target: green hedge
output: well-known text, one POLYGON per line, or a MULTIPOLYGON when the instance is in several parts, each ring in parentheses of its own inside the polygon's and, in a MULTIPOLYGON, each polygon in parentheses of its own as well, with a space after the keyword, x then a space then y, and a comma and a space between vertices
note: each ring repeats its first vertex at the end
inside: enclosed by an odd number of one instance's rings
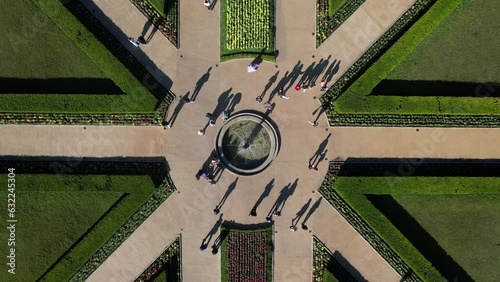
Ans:
POLYGON ((181 277, 181 270, 180 266, 181 260, 181 239, 179 236, 175 241, 166 248, 165 249, 156 260, 152 262, 150 266, 149 266, 133 281, 138 282, 148 282, 152 281, 162 274, 168 271, 170 273, 175 273, 177 277, 173 278, 171 276, 165 275, 169 282, 178 282, 182 281, 181 277))

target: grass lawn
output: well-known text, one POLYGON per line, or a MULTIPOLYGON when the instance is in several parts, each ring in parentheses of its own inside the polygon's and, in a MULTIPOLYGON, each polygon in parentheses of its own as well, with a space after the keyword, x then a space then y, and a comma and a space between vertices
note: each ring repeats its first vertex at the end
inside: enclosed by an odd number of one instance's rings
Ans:
MULTIPOLYGON (((494 43, 494 38, 500 37, 500 22, 490 20, 495 17, 494 0, 477 1, 457 0, 437 2, 376 62, 333 103, 337 112, 345 114, 352 113, 362 113, 395 114, 399 113, 416 114, 496 114, 500 113, 499 94, 494 92, 492 97, 477 97, 476 90, 483 83, 497 83, 500 71, 494 65, 500 58, 500 46, 494 43)), ((480 93, 484 94, 488 92, 482 87, 480 93)))
MULTIPOLYGON (((441 248, 443 237, 421 236, 427 234, 419 229, 421 233, 409 232, 400 227, 398 228, 388 219, 387 214, 403 214, 400 208, 397 213, 383 213, 379 210, 388 209, 391 196, 396 198, 402 195, 410 195, 441 198, 441 205, 445 208, 451 206, 443 205, 444 201, 451 201, 455 197, 471 194, 494 194, 496 200, 500 191, 500 178, 482 177, 339 177, 332 186, 339 194, 391 247, 422 279, 430 281, 442 281, 444 276, 450 280, 449 273, 455 273, 461 279, 473 274, 463 272, 464 268, 467 272, 467 265, 461 265, 458 258, 446 256, 448 250, 441 248), (416 241, 420 238, 422 240, 421 245, 416 241), (425 249, 419 247, 423 245, 425 249)), ((476 205, 475 208, 485 214, 491 215, 498 211, 498 206, 484 205, 476 205)), ((460 225, 452 228, 465 228, 461 233, 474 232, 474 226, 460 225)), ((494 260, 490 263, 484 266, 483 270, 490 269, 486 273, 494 272, 494 260)), ((411 217, 407 217, 401 222, 409 224, 411 217)), ((424 208, 421 213, 431 214, 424 208)), ((434 218, 439 219, 439 214, 433 214, 434 218)), ((483 244, 494 244, 494 240, 483 244)), ((468 245, 475 245, 476 243, 469 242, 468 245)), ((472 216, 467 221, 473 220, 472 216)))
POLYGON ((224 61, 234 58, 256 57, 261 54, 262 59, 274 61, 275 42, 274 35, 274 8, 275 10, 274 0, 257 0, 253 1, 247 0, 234 0, 230 1, 224 1, 220 2, 221 8, 221 28, 220 32, 221 38, 221 60, 224 61))
MULTIPOLYGON (((34 281, 38 278, 68 249, 121 197, 122 193, 118 192, 88 192, 70 191, 66 192, 58 191, 21 191, 16 194, 17 239, 16 245, 17 273, 13 276, 6 272, 0 273, 0 281, 34 281)), ((7 240, 7 232, 0 232, 2 242, 7 240)), ((0 217, 4 223, 7 219, 7 213, 2 213, 0 217)), ((6 199, 8 194, 1 192, 1 198, 6 199)))
POLYGON ((494 270, 498 268, 498 238, 500 234, 500 194, 471 194, 469 195, 393 195, 394 200, 406 210, 418 223, 424 230, 428 232, 451 257, 476 281, 500 281, 500 272, 494 270))
MULTIPOLYGON (((102 245, 155 190, 151 177, 147 176, 97 175, 80 175, 16 174, 16 201, 18 220, 18 235, 16 245, 19 252, 17 259, 19 268, 16 276, 3 277, 7 272, 0 274, 0 281, 32 281, 36 280, 51 267, 53 267, 43 278, 48 281, 65 281, 102 245), (71 249, 67 249, 77 242, 71 249)), ((7 175, 1 175, 0 181, 7 182, 7 175)), ((2 232, 0 239, 5 240, 6 233, 2 232)))
POLYGON ((348 0, 328 0, 328 14, 330 17, 334 15, 333 14, 348 0))
POLYGON ((0 79, 2 83, 0 90, 0 112, 49 112, 82 113, 149 113, 154 112, 157 100, 115 56, 64 6, 57 0, 24 0, 16 1, 8 0, 9 12, 0 19, 1 27, 6 37, 0 52, 0 79), (37 88, 32 85, 43 85, 37 88))

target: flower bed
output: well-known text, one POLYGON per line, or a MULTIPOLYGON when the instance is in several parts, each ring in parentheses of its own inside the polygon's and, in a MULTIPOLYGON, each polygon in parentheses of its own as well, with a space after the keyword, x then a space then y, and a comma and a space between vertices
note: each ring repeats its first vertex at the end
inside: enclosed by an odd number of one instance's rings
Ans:
POLYGON ((329 16, 329 6, 332 5, 331 0, 317 0, 316 11, 316 47, 319 47, 331 34, 361 6, 366 0, 348 0, 331 16, 329 16))
POLYGON ((157 10, 149 1, 145 0, 130 0, 144 15, 149 20, 153 23, 164 36, 177 48, 179 48, 179 39, 178 33, 179 27, 178 0, 165 0, 171 5, 165 15, 157 10))
POLYGON ((264 229, 251 231, 252 230, 245 230, 225 229, 224 226, 221 232, 228 232, 227 237, 223 242, 221 255, 222 259, 221 268, 222 266, 222 281, 238 281, 261 282, 271 282, 272 280, 272 227, 264 229))
POLYGON ((177 281, 181 281, 181 270, 180 266, 181 258, 181 240, 179 236, 174 242, 165 249, 162 253, 148 268, 144 270, 142 274, 135 279, 135 282, 144 282, 153 281, 161 274, 166 271, 173 274, 172 276, 168 275, 167 280, 172 282, 177 281))
POLYGON ((327 174, 319 190, 321 194, 349 223, 395 270, 398 273, 405 278, 405 281, 422 281, 421 279, 408 265, 365 221, 337 192, 334 188, 334 183, 343 163, 344 162, 330 162, 329 169, 327 174))
POLYGON ((274 0, 257 0, 253 1, 247 0, 233 0, 231 1, 225 1, 221 2, 221 60, 227 59, 235 56, 240 57, 253 57, 259 54, 267 55, 268 56, 261 56, 265 59, 270 59, 274 60, 273 54, 275 45, 274 38, 274 0))

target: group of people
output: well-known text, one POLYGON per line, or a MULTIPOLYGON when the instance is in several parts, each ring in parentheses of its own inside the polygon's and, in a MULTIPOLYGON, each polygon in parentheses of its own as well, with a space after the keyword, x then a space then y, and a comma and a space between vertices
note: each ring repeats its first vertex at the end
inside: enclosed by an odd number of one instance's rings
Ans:
POLYGON ((213 156, 211 159, 209 166, 209 171, 204 169, 200 169, 196 175, 197 180, 198 179, 203 178, 209 182, 212 185, 216 184, 216 180, 215 182, 214 177, 215 172, 221 168, 220 158, 213 156))

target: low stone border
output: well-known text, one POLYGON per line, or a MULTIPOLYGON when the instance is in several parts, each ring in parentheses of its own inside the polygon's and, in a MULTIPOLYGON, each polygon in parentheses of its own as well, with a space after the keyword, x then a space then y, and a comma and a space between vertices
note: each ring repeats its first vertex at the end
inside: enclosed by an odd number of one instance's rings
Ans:
POLYGON ((404 277, 404 281, 423 281, 406 263, 362 218, 335 190, 332 186, 343 163, 344 162, 330 162, 327 174, 319 190, 320 194, 337 210, 358 233, 380 254, 397 273, 404 277))

